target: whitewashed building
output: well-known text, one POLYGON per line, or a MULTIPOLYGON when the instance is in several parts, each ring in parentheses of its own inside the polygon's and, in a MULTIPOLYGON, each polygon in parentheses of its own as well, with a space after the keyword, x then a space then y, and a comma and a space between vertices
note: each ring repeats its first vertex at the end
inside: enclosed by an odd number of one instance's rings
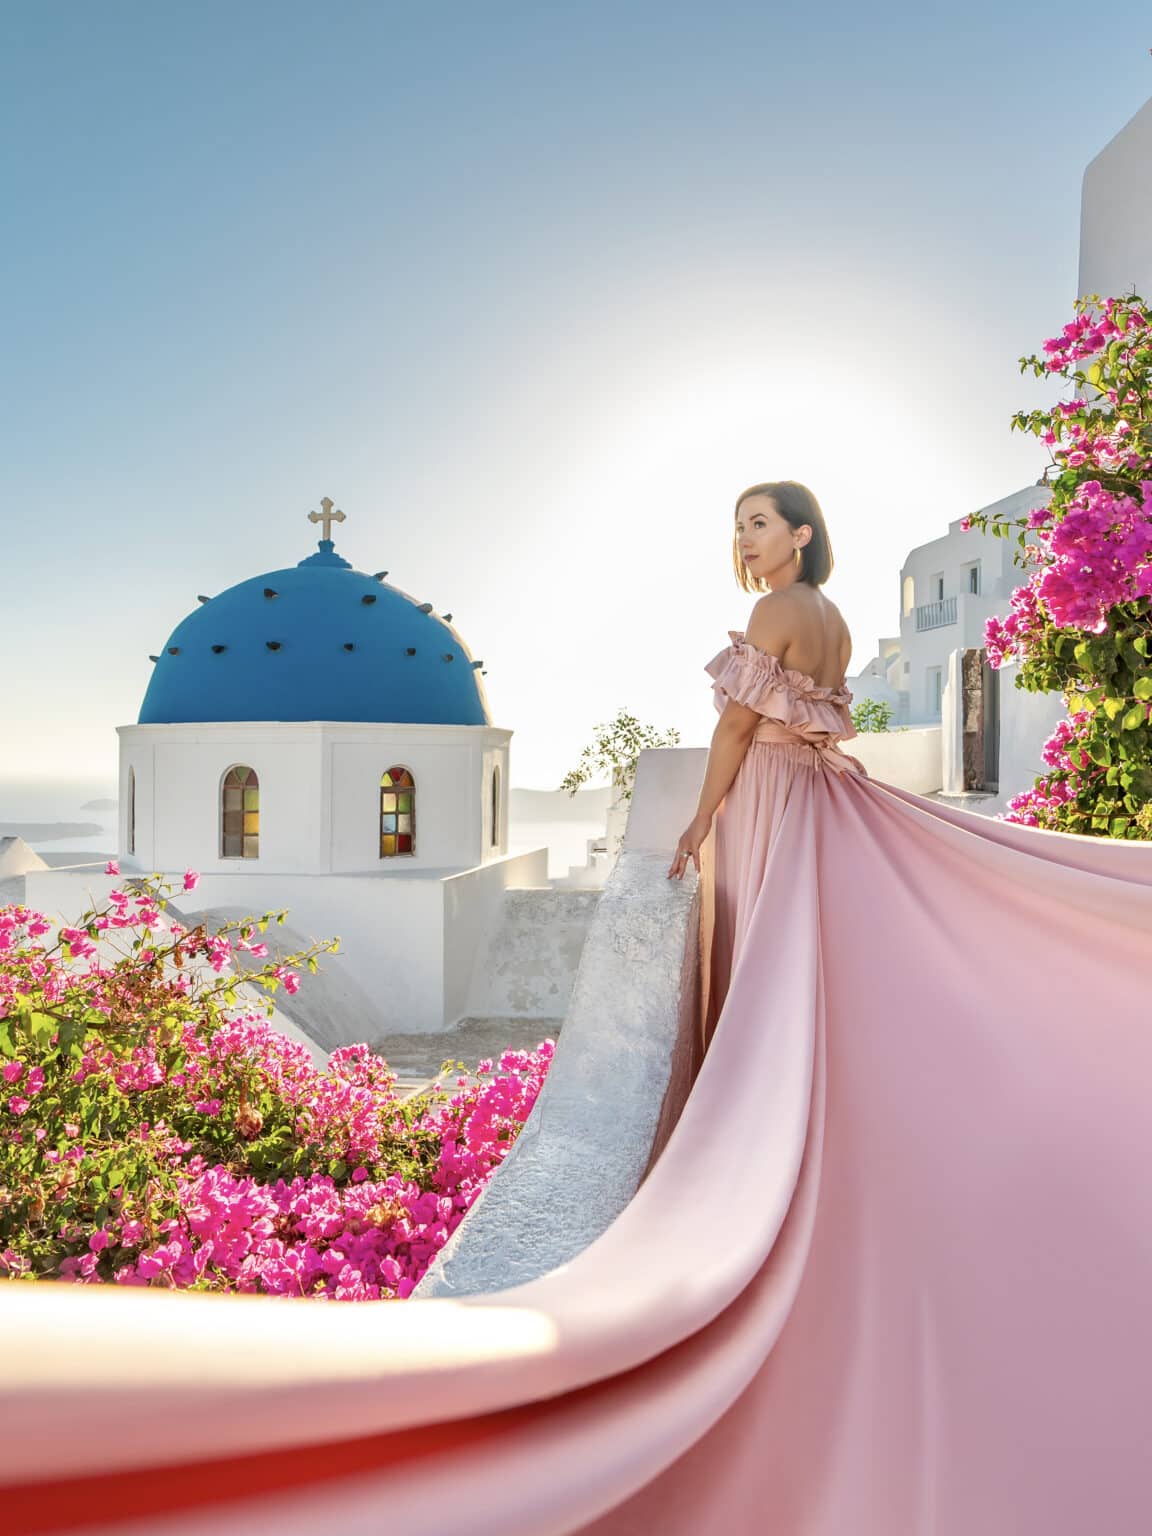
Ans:
MULTIPOLYGON (((942 537, 910 550, 899 575, 899 634, 880 639, 876 656, 848 683, 857 703, 870 698, 890 705, 893 724, 921 737, 938 733, 939 772, 928 773, 945 793, 986 792, 990 798, 975 808, 994 814, 1045 771, 1039 750, 1066 712, 1060 693, 1038 694, 1015 688, 1016 664, 992 670, 982 653, 987 618, 1009 614, 1011 592, 1025 580, 1026 572, 1012 560, 1019 545, 975 529, 964 533, 957 519, 942 537)), ((1148 101, 1087 166, 1082 183, 1078 296, 1123 297, 1135 293, 1152 302, 1152 103, 1148 101)), ((980 510, 1018 519, 1050 499, 1051 489, 1042 480, 980 510)), ((865 738, 862 751, 874 750, 878 771, 899 759, 865 738)), ((907 743, 921 777, 913 788, 924 788, 924 742, 907 743)))
MULTIPOLYGON (((137 722, 120 726, 120 876, 157 872, 176 879, 189 867, 201 873, 195 896, 176 896, 177 906, 221 918, 289 909, 289 926, 269 928, 267 936, 293 948, 338 935, 341 951, 323 957, 324 985, 309 977, 291 1008, 325 1045, 449 1027, 470 1013, 561 1015, 578 953, 560 922, 554 943, 534 943, 559 895, 548 884, 546 847, 508 853, 509 730, 491 723, 479 662, 445 616, 374 574, 359 572, 334 551, 330 523, 344 519, 325 499, 318 552, 200 600, 157 654, 137 722), (537 892, 545 910, 508 914, 506 892, 537 892), (504 994, 492 973, 491 945, 501 942, 504 994)), ((89 868, 29 871, 25 899, 42 909, 72 915, 119 882, 89 868)))
MULTIPOLYGON (((899 634, 881 640, 876 658, 848 683, 857 705, 868 697, 890 705, 893 726, 907 733, 907 741, 892 750, 910 759, 907 772, 900 756, 877 757, 874 768, 919 791, 985 796, 976 808, 995 814, 1045 771, 1040 749, 1066 711, 1060 692, 1037 694, 1014 687, 1018 665, 989 666, 984 648, 987 619, 1008 616, 1012 593, 1026 578, 1026 571, 1012 559, 1019 548, 1015 538, 998 538, 975 527, 965 532, 956 518, 944 536, 911 549, 899 573, 899 634)), ((1052 489, 1042 481, 979 510, 1018 521, 1050 499, 1052 489)), ((861 744, 866 754, 875 746, 866 733, 861 744)))

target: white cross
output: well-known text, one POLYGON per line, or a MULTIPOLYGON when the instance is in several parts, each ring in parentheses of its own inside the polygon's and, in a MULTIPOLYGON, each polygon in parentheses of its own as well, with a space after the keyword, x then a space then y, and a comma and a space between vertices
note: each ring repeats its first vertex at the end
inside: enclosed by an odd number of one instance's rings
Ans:
POLYGON ((314 523, 324 523, 322 534, 324 540, 331 540, 331 522, 344 522, 345 516, 342 510, 333 510, 333 501, 325 496, 321 501, 322 512, 310 511, 307 518, 314 523))

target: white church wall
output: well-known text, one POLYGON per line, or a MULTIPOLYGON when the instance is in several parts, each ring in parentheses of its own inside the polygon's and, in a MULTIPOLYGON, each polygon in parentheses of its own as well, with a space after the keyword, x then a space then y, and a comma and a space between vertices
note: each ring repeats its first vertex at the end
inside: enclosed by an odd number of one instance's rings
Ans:
POLYGON ((146 741, 135 741, 130 748, 121 740, 120 749, 118 793, 118 847, 143 867, 152 868, 155 841, 153 824, 154 812, 154 768, 152 744, 146 741))
POLYGON ((138 869, 197 869, 202 872, 337 873, 372 872, 386 874, 469 868, 501 854, 491 846, 489 762, 500 762, 506 826, 509 731, 491 727, 259 722, 120 726, 121 857, 138 869), (220 792, 226 770, 240 764, 256 770, 260 792, 259 855, 252 859, 224 858, 220 852, 220 792), (381 859, 379 852, 380 776, 396 764, 409 768, 415 780, 415 853, 381 859), (136 771, 136 853, 128 854, 129 770, 136 771))
MULTIPOLYGON (((435 875, 415 876, 403 882, 347 877, 220 875, 203 873, 194 895, 181 893, 178 878, 173 900, 210 913, 220 909, 258 916, 265 911, 287 910, 289 924, 312 942, 340 936, 340 952, 317 957, 321 968, 346 971, 373 1002, 374 1016, 356 1022, 348 1043, 385 1034, 444 1028, 442 963, 443 947, 443 902, 440 878, 435 875)), ((60 921, 73 922, 85 908, 106 904, 108 892, 122 884, 124 876, 107 876, 93 869, 79 871, 60 868, 26 875, 26 900, 60 921)), ((264 935, 270 949, 287 947, 277 939, 278 925, 272 922, 264 935)))
MULTIPOLYGON (((366 1040, 371 1044, 388 1034, 443 1030, 467 1014, 474 967, 487 939, 497 930, 505 892, 523 887, 548 891, 546 847, 503 857, 479 868, 446 877, 439 871, 412 872, 406 880, 382 879, 366 875, 330 876, 202 873, 194 895, 182 893, 176 877, 173 903, 218 916, 215 927, 227 918, 287 910, 289 926, 308 943, 340 936, 340 952, 317 957, 322 970, 345 974, 365 1001, 362 1017, 319 1021, 319 1036, 331 1044, 366 1040)), ((106 904, 108 892, 122 884, 124 876, 104 876, 101 866, 32 870, 26 876, 26 900, 60 922, 74 922, 84 909, 106 904)), ((522 994, 557 999, 547 986, 558 974, 570 980, 579 956, 568 954, 573 939, 568 929, 551 934, 546 924, 539 928, 539 953, 521 961, 516 980, 522 994)), ((555 1010, 508 1007, 510 1014, 538 1012, 540 1017, 562 1017, 564 996, 555 1010)), ((264 935, 271 948, 290 948, 274 922, 264 935)))
POLYGON ((506 742, 483 750, 480 789, 480 799, 483 858, 497 858, 508 852, 509 799, 509 746, 506 742), (492 774, 497 773, 495 808, 495 827, 493 823, 492 774))
POLYGON ((479 820, 471 790, 479 771, 477 752, 467 740, 383 736, 378 740, 341 739, 330 744, 332 827, 331 869, 336 872, 379 870, 401 874, 410 869, 452 869, 477 863, 480 855, 479 820), (409 769, 415 781, 414 808, 414 853, 381 859, 378 846, 380 775, 395 764, 409 769))
MULTIPOLYGON (((347 970, 376 1001, 375 1018, 368 1023, 381 1030, 440 1029, 444 1023, 442 978, 442 887, 437 876, 414 877, 400 887, 397 882, 334 876, 320 883, 311 876, 202 874, 194 895, 181 891, 179 877, 168 877, 176 887, 172 900, 210 913, 221 909, 260 917, 261 912, 288 910, 290 926, 314 942, 339 935, 339 952, 318 956, 318 965, 347 970)), ((63 868, 29 872, 26 899, 62 922, 74 922, 84 909, 108 903, 108 893, 122 885, 124 876, 106 876, 97 866, 76 872, 63 868)), ((284 948, 274 921, 263 936, 270 949, 284 948)))
POLYGON ((300 728, 280 728, 273 737, 259 737, 227 727, 210 727, 208 736, 158 741, 155 746, 155 867, 161 870, 192 866, 201 871, 235 872, 238 866, 254 865, 266 872, 289 873, 311 872, 324 867, 323 802, 317 791, 320 779, 316 735, 300 728), (219 853, 221 787, 225 776, 234 765, 255 769, 259 787, 259 860, 226 859, 219 853))

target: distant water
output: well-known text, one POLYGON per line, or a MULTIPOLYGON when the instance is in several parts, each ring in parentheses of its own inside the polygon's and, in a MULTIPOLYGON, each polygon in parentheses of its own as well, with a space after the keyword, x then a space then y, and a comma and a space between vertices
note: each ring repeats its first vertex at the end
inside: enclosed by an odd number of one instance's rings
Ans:
MULTIPOLYGON (((90 837, 67 836, 62 839, 25 839, 40 854, 75 853, 79 860, 115 854, 118 835, 117 811, 81 810, 86 801, 115 798, 117 786, 99 782, 40 781, 33 783, 0 780, 0 822, 49 822, 90 823, 102 829, 90 837)), ((509 852, 520 852, 543 846, 549 848, 548 878, 566 876, 569 866, 585 864, 587 839, 604 835, 605 817, 586 820, 519 819, 512 816, 509 831, 509 852)), ((566 795, 557 795, 558 803, 567 806, 572 803, 566 795)))

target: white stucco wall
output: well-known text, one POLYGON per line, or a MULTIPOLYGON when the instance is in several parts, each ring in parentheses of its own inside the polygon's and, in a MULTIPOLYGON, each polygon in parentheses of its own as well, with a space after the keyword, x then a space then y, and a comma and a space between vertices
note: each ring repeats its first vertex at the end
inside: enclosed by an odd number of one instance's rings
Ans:
POLYGON ((1019 663, 1011 662, 1000 669, 1001 724, 1000 729, 1000 769, 997 808, 1001 807, 1013 796, 1031 787, 1036 778, 1050 771, 1042 761, 1041 749, 1059 722, 1068 716, 1063 696, 1059 691, 1048 693, 1029 692, 1014 687, 1019 670, 1019 663))
MULTIPOLYGON (((330 1044, 376 1039, 386 1034, 442 1030, 461 1017, 480 937, 491 929, 507 888, 547 886, 547 850, 543 848, 502 857, 482 879, 456 880, 441 871, 413 871, 404 879, 376 875, 225 874, 203 871, 194 895, 181 893, 179 876, 167 876, 176 887, 175 901, 207 911, 252 914, 287 909, 291 928, 313 942, 340 936, 340 952, 318 957, 322 969, 345 975, 361 1005, 347 1040, 334 1039, 330 1020, 323 1020, 318 1036, 330 1044)), ((26 901, 59 921, 74 921, 86 907, 105 904, 108 892, 123 883, 123 876, 108 876, 90 865, 82 870, 55 869, 29 872, 26 878, 26 901)), ((271 923, 265 936, 271 947, 277 945, 277 924, 271 923)))
POLYGON ((120 859, 140 871, 193 867, 204 873, 406 873, 412 870, 461 870, 501 856, 507 849, 507 791, 510 731, 487 726, 251 722, 210 724, 134 725, 120 727, 120 859), (225 772, 236 763, 252 767, 258 773, 260 793, 260 855, 254 859, 223 858, 220 853, 220 789, 225 772), (410 769, 415 779, 415 854, 380 858, 378 838, 381 772, 397 763, 410 769), (501 766, 502 823, 498 846, 491 845, 490 774, 495 763, 501 766), (128 853, 129 769, 135 769, 136 834, 134 855, 128 853))
POLYGON ((1148 101, 1087 165, 1082 182, 1078 295, 1123 296, 1135 289, 1146 301, 1152 301, 1152 100, 1148 101))
POLYGON ((915 793, 924 794, 933 793, 941 788, 941 726, 920 726, 882 732, 863 732, 843 743, 843 749, 860 760, 870 776, 915 793))
MULTIPOLYGON (((483 995, 482 978, 492 941, 506 911, 505 892, 527 888, 549 891, 546 848, 529 855, 508 855, 443 879, 443 921, 441 963, 444 980, 445 1017, 452 1020, 471 1014, 484 1015, 503 1011, 480 1002, 483 995)), ((563 1016, 563 1006, 552 1016, 563 1016)))
POLYGON ((464 1014, 468 1017, 566 1019, 570 996, 590 924, 602 892, 598 889, 566 889, 550 882, 546 887, 507 889, 492 925, 478 942, 464 1014))

